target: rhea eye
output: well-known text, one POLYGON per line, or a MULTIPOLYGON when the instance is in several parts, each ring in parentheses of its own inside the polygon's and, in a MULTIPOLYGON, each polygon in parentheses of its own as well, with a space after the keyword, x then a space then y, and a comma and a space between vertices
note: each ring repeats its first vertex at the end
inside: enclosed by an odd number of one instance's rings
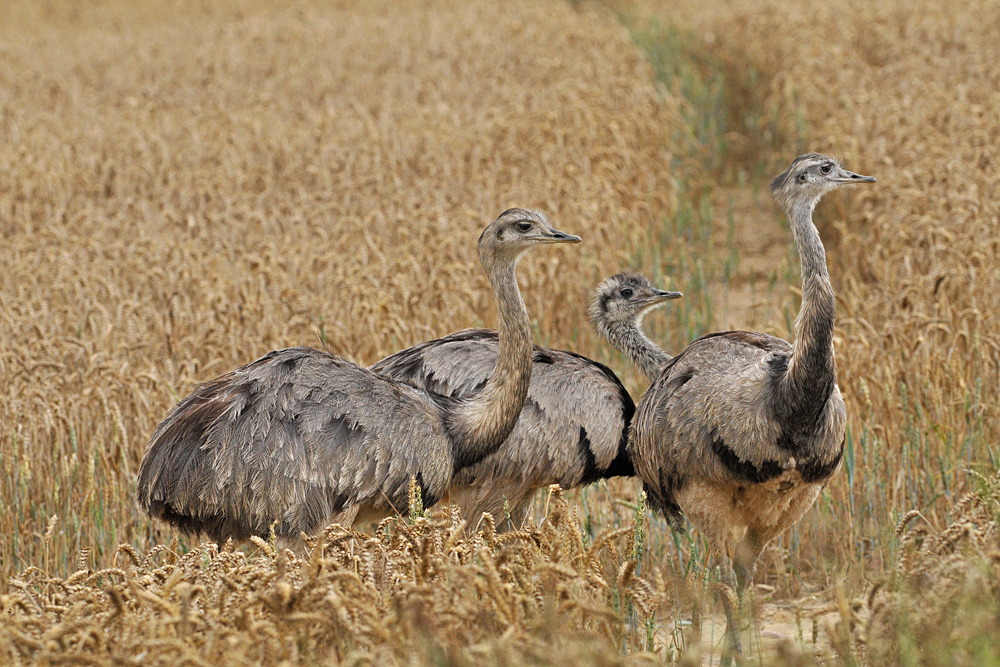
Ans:
POLYGON ((518 230, 522 232, 526 232, 530 230, 532 226, 530 222, 522 221, 517 223, 518 230))
POLYGON ((822 174, 826 175, 830 173, 832 168, 832 164, 825 164, 821 166, 820 170, 822 174))
POLYGON ((627 287, 620 289, 620 294, 623 298, 627 299, 631 298, 634 294, 634 289, 627 287))

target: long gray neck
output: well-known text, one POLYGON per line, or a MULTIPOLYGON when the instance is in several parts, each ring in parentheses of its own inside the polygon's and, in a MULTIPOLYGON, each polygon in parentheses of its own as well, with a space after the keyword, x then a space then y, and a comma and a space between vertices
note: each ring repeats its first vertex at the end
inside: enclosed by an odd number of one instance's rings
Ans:
POLYGON ((665 365, 673 358, 647 337, 641 329, 641 322, 637 321, 628 322, 617 322, 601 325, 597 328, 598 333, 603 337, 617 350, 628 358, 632 364, 640 368, 651 382, 657 378, 665 365))
POLYGON ((480 392, 458 404, 451 414, 449 419, 456 470, 476 463, 497 450, 513 430, 527 396, 531 373, 532 353, 531 329, 528 314, 518 288, 515 272, 516 260, 500 261, 484 256, 483 263, 492 286, 498 309, 498 354, 495 367, 486 384, 480 392))
POLYGON ((802 298, 800 312, 796 321, 793 355, 784 378, 782 397, 787 416, 796 421, 805 429, 811 428, 820 414, 836 384, 836 369, 832 340, 835 312, 835 295, 830 281, 823 244, 812 220, 812 213, 817 200, 792 204, 787 212, 800 256, 802 281, 802 298))

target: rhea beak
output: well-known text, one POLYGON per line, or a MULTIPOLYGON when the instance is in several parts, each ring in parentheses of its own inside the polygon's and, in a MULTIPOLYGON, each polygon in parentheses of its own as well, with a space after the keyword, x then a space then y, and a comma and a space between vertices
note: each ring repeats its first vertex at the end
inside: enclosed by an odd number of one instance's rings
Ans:
POLYGON ((839 184, 845 184, 867 182, 877 182, 875 177, 862 175, 845 170, 840 169, 838 175, 831 180, 839 184))
POLYGON ((550 227, 548 227, 537 240, 543 243, 579 243, 582 241, 581 237, 565 233, 550 227))
POLYGON ((681 292, 658 290, 654 289, 647 293, 640 302, 643 311, 653 308, 669 300, 677 299, 684 296, 681 292))

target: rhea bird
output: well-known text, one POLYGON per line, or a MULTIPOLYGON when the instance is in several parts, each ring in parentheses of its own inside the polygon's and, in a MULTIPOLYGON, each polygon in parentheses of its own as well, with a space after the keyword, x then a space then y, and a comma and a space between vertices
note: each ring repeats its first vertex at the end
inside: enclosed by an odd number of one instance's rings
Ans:
POLYGON ((642 322, 647 313, 670 300, 683 297, 681 292, 667 291, 656 288, 649 279, 639 273, 621 273, 606 279, 595 289, 590 310, 590 317, 598 334, 607 341, 645 374, 650 382, 654 381, 672 357, 646 336, 642 328, 642 322))
MULTIPOLYGON (((447 502, 460 506, 465 520, 473 525, 487 512, 500 521, 500 529, 517 528, 525 521, 535 490, 557 483, 566 490, 615 476, 635 476, 626 448, 628 428, 635 409, 633 400, 614 372, 604 365, 571 351, 534 347, 531 380, 519 420, 505 443, 496 451, 477 463, 457 472, 446 495, 447 502)), ((374 364, 371 369, 389 378, 457 399, 474 394, 488 380, 498 354, 498 332, 485 329, 471 329, 401 351, 374 364)), ((633 303, 645 303, 641 310, 668 299, 681 297, 681 292, 640 293, 633 303)), ((635 319, 635 312, 626 315, 624 309, 608 307, 602 320, 614 327, 620 317, 635 319)))
POLYGON ((137 486, 138 502, 145 511, 187 533, 203 533, 219 541, 270 535, 294 539, 336 522, 346 525, 406 511, 410 479, 416 480, 423 498, 431 504, 445 493, 457 471, 474 465, 499 449, 513 429, 528 393, 532 364, 531 327, 514 272, 522 253, 541 244, 580 242, 580 238, 553 229, 541 212, 510 208, 485 228, 478 241, 479 257, 498 304, 497 358, 486 383, 461 398, 448 397, 397 381, 325 352, 301 347, 279 350, 204 384, 176 405, 155 431, 141 463, 137 486))
MULTIPOLYGON (((765 546, 801 518, 841 464, 845 432, 845 405, 837 384, 833 342, 835 299, 820 236, 812 220, 813 210, 824 194, 842 185, 876 181, 846 170, 835 160, 821 154, 800 155, 771 183, 770 192, 790 222, 801 263, 802 296, 793 345, 768 334, 734 331, 710 334, 695 341, 667 363, 639 403, 630 433, 629 452, 649 499, 678 530, 685 514, 706 536, 723 583, 740 597, 755 573, 757 560, 765 546)), ((728 594, 720 588, 720 596, 727 620, 727 656, 742 654, 737 613, 728 594)))

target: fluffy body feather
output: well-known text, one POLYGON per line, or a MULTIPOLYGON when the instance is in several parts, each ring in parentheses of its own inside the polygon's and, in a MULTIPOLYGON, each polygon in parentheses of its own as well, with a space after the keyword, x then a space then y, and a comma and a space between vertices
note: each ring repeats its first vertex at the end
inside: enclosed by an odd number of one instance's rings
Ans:
POLYGON ((842 396, 834 382, 825 384, 815 397, 815 409, 808 414, 795 414, 782 396, 782 382, 794 351, 788 342, 765 334, 736 331, 712 334, 695 341, 669 362, 640 402, 630 450, 649 497, 676 527, 682 526, 682 510, 707 534, 711 543, 732 555, 736 544, 752 533, 759 549, 801 517, 801 513, 781 511, 781 507, 808 509, 789 495, 814 497, 840 464, 846 418, 842 396))
POLYGON ((442 405, 431 396, 385 378, 335 356, 311 348, 292 348, 273 352, 252 363, 200 386, 171 412, 155 431, 139 477, 140 501, 152 515, 172 523, 185 532, 207 534, 217 539, 246 539, 253 535, 268 536, 273 523, 276 535, 296 536, 331 522, 353 523, 354 519, 377 518, 407 509, 409 480, 415 476, 425 499, 441 498, 451 478, 454 457, 442 418, 442 405), (425 443, 421 448, 394 446, 408 441, 425 443))
MULTIPOLYGON (((530 507, 533 492, 554 482, 566 489, 588 484, 605 477, 634 475, 625 447, 627 430, 634 411, 634 402, 615 374, 606 366, 571 352, 535 347, 533 353, 532 374, 527 396, 517 424, 503 445, 496 451, 475 464, 458 469, 445 495, 446 501, 460 505, 467 520, 474 525, 485 511, 490 513, 507 528, 521 525, 530 507)), ((456 399, 473 394, 488 380, 498 352, 497 331, 476 329, 460 332, 398 352, 371 366, 372 370, 394 380, 456 399)))

